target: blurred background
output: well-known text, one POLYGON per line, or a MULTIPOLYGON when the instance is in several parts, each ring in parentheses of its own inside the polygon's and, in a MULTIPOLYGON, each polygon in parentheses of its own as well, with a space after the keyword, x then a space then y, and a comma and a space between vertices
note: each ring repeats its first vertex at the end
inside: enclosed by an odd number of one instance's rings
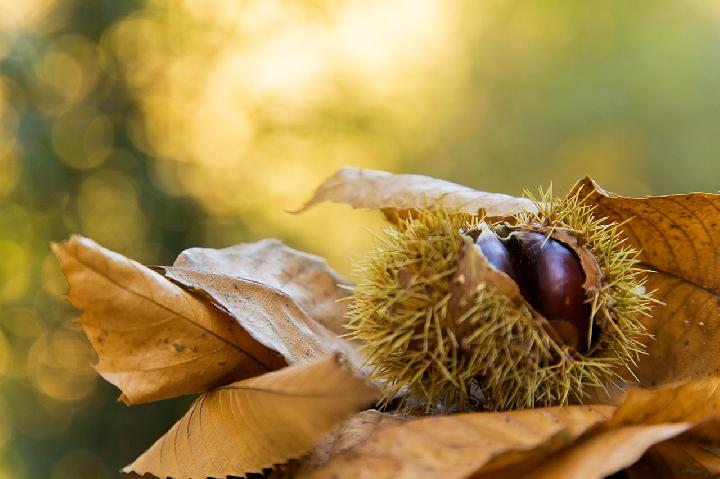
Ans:
POLYGON ((168 264, 186 246, 220 247, 273 235, 298 248, 326 256, 341 273, 352 274, 347 256, 369 247, 368 229, 381 225, 377 215, 340 206, 320 206, 298 217, 284 211, 299 205, 319 182, 343 164, 437 176, 486 190, 518 194, 551 183, 561 192, 583 175, 591 175, 609 190, 632 196, 720 189, 720 2, 696 0, 608 1, 420 0, 242 0, 169 1, 0 0, 0 478, 110 478, 161 435, 185 410, 191 397, 128 408, 115 401, 118 391, 98 378, 90 366, 96 358, 73 320, 77 314, 62 298, 67 287, 47 246, 76 232, 93 238, 105 246, 148 264, 168 264))

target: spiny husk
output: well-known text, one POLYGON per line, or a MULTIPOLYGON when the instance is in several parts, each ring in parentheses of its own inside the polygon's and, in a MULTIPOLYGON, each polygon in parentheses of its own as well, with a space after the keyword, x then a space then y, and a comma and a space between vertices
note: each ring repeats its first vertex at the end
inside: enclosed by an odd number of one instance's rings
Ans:
POLYGON ((514 302, 488 284, 480 284, 473 304, 458 317, 452 317, 448 307, 451 298, 450 279, 456 270, 464 242, 462 231, 473 228, 465 219, 440 210, 422 210, 377 237, 373 251, 356 264, 361 278, 354 290, 349 322, 350 336, 358 340, 372 370, 372 377, 385 383, 385 401, 389 402, 402 393, 400 408, 428 412, 449 411, 473 407, 499 410, 561 404, 582 399, 586 386, 601 386, 618 377, 618 369, 630 370, 642 350, 642 336, 646 334, 639 317, 648 312, 651 301, 643 288, 643 271, 637 267, 636 251, 624 246, 618 225, 607 225, 592 216, 592 208, 583 204, 578 195, 564 200, 555 200, 545 193, 537 203, 538 214, 522 213, 515 218, 511 229, 565 230, 580 238, 593 253, 604 272, 603 286, 588 299, 592 304, 592 318, 598 322, 601 332, 584 356, 553 340, 543 325, 544 320, 524 305, 514 302))
POLYGON ((637 250, 627 245, 618 223, 608 223, 605 218, 595 218, 593 214, 594 207, 583 203, 582 190, 564 199, 553 198, 552 191, 548 190, 536 198, 526 192, 537 207, 538 213, 520 213, 516 218, 516 224, 522 227, 544 227, 550 232, 563 230, 582 240, 598 262, 603 274, 602 287, 587 298, 592 307, 590 321, 598 324, 602 332, 585 356, 610 364, 615 371, 619 365, 634 378, 633 367, 645 349, 643 339, 647 338, 648 334, 641 318, 648 315, 655 300, 645 289, 645 276, 650 272, 640 267, 637 250))

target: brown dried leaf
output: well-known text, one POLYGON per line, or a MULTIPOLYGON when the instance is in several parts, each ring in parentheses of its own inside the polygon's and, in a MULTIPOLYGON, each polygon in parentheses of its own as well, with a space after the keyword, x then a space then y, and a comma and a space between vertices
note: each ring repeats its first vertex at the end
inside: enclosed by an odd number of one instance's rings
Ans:
POLYGON ((310 200, 294 212, 299 213, 316 204, 327 201, 347 204, 355 208, 362 208, 383 210, 388 216, 405 211, 430 206, 441 206, 451 213, 460 213, 475 215, 482 211, 486 216, 502 218, 510 216, 520 211, 535 211, 534 203, 524 198, 518 198, 503 194, 478 191, 468 187, 426 176, 404 174, 396 175, 381 171, 347 167, 339 170, 319 186, 310 200))
POLYGON ((411 417, 382 413, 374 409, 370 409, 356 414, 336 426, 331 433, 325 436, 314 447, 307 457, 302 460, 300 466, 296 470, 294 477, 303 477, 322 467, 334 457, 350 449, 360 443, 367 440, 375 431, 392 424, 399 424, 415 419, 411 417))
POLYGON ((193 270, 225 275, 252 281, 274 288, 292 298, 307 315, 319 322, 336 334, 343 334, 344 319, 347 307, 347 301, 343 301, 349 294, 345 287, 351 284, 331 269, 323 258, 293 249, 274 239, 266 239, 255 243, 240 244, 222 249, 192 248, 181 253, 173 265, 176 268, 193 270))
POLYGON ((666 305, 654 307, 652 315, 646 322, 649 332, 656 337, 647 344, 649 355, 641 360, 639 367, 639 377, 643 386, 649 386, 720 373, 720 357, 716 346, 720 340, 720 194, 697 193, 643 198, 630 198, 611 195, 587 177, 574 187, 571 194, 580 189, 582 198, 588 195, 586 201, 595 206, 595 215, 620 223, 627 221, 622 228, 630 243, 641 251, 640 259, 645 267, 659 273, 649 275, 648 288, 657 291, 654 296, 666 305))
POLYGON ((183 418, 179 421, 145 453, 123 470, 127 473, 150 473, 158 477, 193 478, 240 476, 298 457, 306 452, 338 421, 376 399, 376 392, 340 362, 339 355, 332 355, 310 363, 291 367, 223 387, 206 393, 197 400, 183 418))
POLYGON ((487 474, 478 474, 476 478, 499 477, 511 477, 519 479, 554 479, 559 477, 597 479, 601 479, 634 463, 649 447, 658 442, 682 433, 691 426, 686 423, 623 427, 581 439, 572 446, 528 463, 520 463, 504 469, 487 474))
POLYGON ((70 285, 69 300, 83 312, 79 322, 100 358, 95 368, 107 380, 121 389, 123 401, 129 404, 147 402, 210 389, 216 386, 283 367, 286 362, 273 351, 256 341, 228 315, 190 294, 161 276, 136 262, 108 250, 89 239, 73 235, 67 242, 52 245, 70 285))
POLYGON ((291 296, 271 286, 252 280, 213 272, 173 267, 161 268, 166 277, 186 288, 203 294, 234 317, 255 340, 281 354, 289 364, 310 361, 334 351, 342 352, 355 363, 360 363, 354 347, 347 341, 340 338, 306 313, 291 296))
POLYGON ((675 479, 686 478, 715 478, 720 477, 720 417, 716 416, 710 420, 700 423, 689 432, 667 441, 658 444, 649 449, 642 458, 627 471, 628 475, 631 479, 647 479, 659 477, 675 479))
POLYGON ((653 479, 657 478, 678 479, 717 479, 720 475, 720 443, 693 441, 678 439, 660 443, 649 449, 640 461, 627 470, 628 478, 633 479, 653 479))
POLYGON ((720 377, 711 377, 676 385, 653 389, 636 389, 629 391, 627 396, 607 425, 610 428, 632 425, 690 422, 697 424, 720 414, 720 377))
POLYGON ((314 467, 307 467, 298 473, 298 478, 407 478, 426 477, 465 478, 509 451, 530 450, 550 442, 554 448, 569 443, 593 425, 607 418, 615 408, 608 406, 572 406, 560 408, 532 409, 498 413, 476 413, 436 417, 421 417, 408 422, 391 419, 383 421, 371 421, 355 426, 355 433, 362 439, 349 447, 341 447, 331 459, 314 467))
POLYGON ((698 426, 702 427, 707 421, 718 418, 720 414, 720 378, 716 377, 696 381, 677 386, 653 390, 633 390, 609 420, 590 431, 579 440, 550 455, 531 455, 529 460, 523 460, 487 475, 478 475, 478 477, 551 478, 562 477, 602 478, 634 463, 653 445, 687 432, 698 426))
POLYGON ((474 413, 440 417, 425 417, 403 422, 396 418, 367 412, 353 418, 335 431, 335 435, 324 440, 300 468, 297 477, 310 478, 340 477, 347 478, 401 478, 408 477, 481 478, 568 477, 601 478, 636 462, 648 448, 720 417, 720 378, 712 378, 656 390, 636 390, 629 393, 624 403, 617 409, 610 406, 573 406, 515 411, 500 413, 474 413))

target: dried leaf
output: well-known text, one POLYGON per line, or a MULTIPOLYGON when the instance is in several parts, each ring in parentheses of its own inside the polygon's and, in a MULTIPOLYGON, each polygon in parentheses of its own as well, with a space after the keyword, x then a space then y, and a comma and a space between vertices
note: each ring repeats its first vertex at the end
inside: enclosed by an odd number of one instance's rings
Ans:
POLYGON ((581 196, 594 205, 596 215, 620 223, 625 222, 622 227, 630 243, 641 251, 640 259, 645 267, 658 272, 649 276, 648 288, 657 291, 653 296, 666 304, 655 308, 646 322, 649 331, 656 339, 648 342, 648 356, 642 359, 639 366, 639 377, 643 386, 649 386, 720 373, 720 358, 716 346, 720 340, 720 194, 697 193, 643 198, 629 198, 610 195, 587 177, 578 183, 571 193, 582 189, 581 196))
POLYGON ((720 417, 716 416, 710 420, 700 423, 689 432, 667 441, 657 444, 648 450, 642 458, 627 471, 628 475, 631 479, 646 479, 659 477, 675 479, 684 478, 715 478, 720 477, 720 417))
POLYGON ((530 463, 524 463, 486 475, 478 475, 477 478, 494 477, 511 477, 519 479, 554 479, 560 477, 574 477, 592 479, 601 479, 635 462, 653 444, 686 431, 691 426, 685 423, 626 427, 608 431, 602 434, 594 435, 579 441, 571 447, 530 463))
POLYGON ((614 415, 608 422, 607 427, 612 428, 631 425, 646 424, 656 424, 678 422, 691 422, 695 424, 699 424, 708 419, 720 414, 720 377, 711 377, 682 384, 654 389, 636 389, 629 391, 627 396, 614 415))
POLYGON ((656 444, 672 438, 704 424, 708 420, 717 418, 720 413, 720 378, 714 377, 677 386, 653 390, 631 390, 626 399, 609 420, 590 431, 579 440, 550 455, 529 455, 529 460, 519 461, 503 469, 480 477, 551 478, 563 477, 602 478, 635 463, 647 449, 656 444))
POLYGON ((332 458, 350 449, 356 445, 368 439, 369 436, 377 430, 392 424, 399 424, 415 419, 412 417, 382 413, 374 409, 370 409, 356 414, 336 426, 331 433, 325 436, 321 441, 317 443, 308 456, 304 458, 295 472, 294 477, 302 477, 309 474, 313 471, 322 467, 332 458))
POLYGON ((720 443, 715 443, 695 441, 684 441, 680 439, 663 442, 654 446, 643 456, 642 460, 631 467, 627 472, 630 479, 653 479, 657 478, 678 479, 707 479, 720 477, 720 443))
POLYGON ((189 393, 206 391, 216 386, 283 367, 286 363, 276 353, 256 341, 228 315, 192 295, 146 267, 102 247, 87 238, 73 236, 66 242, 53 245, 53 250, 60 261, 70 286, 69 299, 82 313, 80 324, 100 357, 96 369, 107 380, 121 389, 123 402, 134 404, 167 398, 189 393))
POLYGON ((636 462, 648 448, 704 424, 720 415, 720 378, 711 378, 682 385, 655 390, 636 390, 629 393, 624 403, 617 409, 610 406, 571 406, 559 408, 532 409, 499 413, 474 413, 440 417, 425 417, 402 421, 395 417, 366 412, 354 417, 335 430, 334 435, 320 443, 298 470, 297 477, 310 478, 342 477, 347 478, 401 478, 408 477, 480 478, 567 477, 601 478, 636 462))
POLYGON ((535 211, 535 205, 527 199, 513 197, 508 195, 478 191, 468 187, 426 176, 405 174, 395 175, 382 171, 346 167, 339 170, 319 186, 310 200, 294 212, 299 213, 316 204, 327 201, 348 204, 353 207, 383 210, 390 216, 394 213, 431 206, 441 206, 451 213, 463 213, 476 216, 481 210, 487 217, 508 217, 520 211, 535 211))
POLYGON ((549 441, 556 447, 571 442, 588 428, 608 417, 615 408, 608 406, 571 406, 560 408, 532 409, 498 413, 476 413, 436 417, 423 417, 407 422, 393 420, 364 423, 364 430, 354 432, 365 439, 353 446, 342 448, 330 460, 316 468, 308 468, 297 475, 298 478, 407 478, 426 477, 465 478, 508 451, 532 449, 549 441))
POLYGON ((269 285, 243 278, 210 272, 175 267, 161 268, 166 277, 191 290, 203 293, 234 317, 255 340, 281 354, 289 364, 310 361, 334 351, 342 352, 354 363, 360 364, 355 348, 347 341, 338 337, 319 322, 310 317, 289 295, 269 285))
POLYGON ((332 355, 314 362, 287 368, 210 391, 199 398, 179 422, 133 463, 125 468, 123 472, 140 474, 149 473, 159 477, 194 478, 240 476, 266 468, 304 454, 338 421, 376 399, 376 392, 344 366, 337 355, 332 355))
POLYGON ((255 243, 240 244, 223 249, 192 248, 181 253, 173 265, 176 268, 193 270, 225 275, 256 282, 274 288, 292 298, 307 315, 319 322, 336 334, 342 334, 347 301, 340 301, 349 295, 347 288, 350 283, 332 270, 323 258, 290 248, 275 239, 266 239, 255 243))

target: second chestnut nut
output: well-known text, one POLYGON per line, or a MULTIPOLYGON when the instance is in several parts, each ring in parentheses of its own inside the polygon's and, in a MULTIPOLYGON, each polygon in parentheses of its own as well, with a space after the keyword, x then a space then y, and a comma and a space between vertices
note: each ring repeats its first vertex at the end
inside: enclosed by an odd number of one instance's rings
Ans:
POLYGON ((517 284, 523 296, 533 308, 546 318, 565 344, 583 353, 589 346, 590 307, 586 300, 586 295, 584 287, 585 277, 579 258, 568 246, 541 232, 520 230, 511 232, 508 236, 502 238, 488 230, 477 238, 476 244, 493 267, 511 277, 517 284))

